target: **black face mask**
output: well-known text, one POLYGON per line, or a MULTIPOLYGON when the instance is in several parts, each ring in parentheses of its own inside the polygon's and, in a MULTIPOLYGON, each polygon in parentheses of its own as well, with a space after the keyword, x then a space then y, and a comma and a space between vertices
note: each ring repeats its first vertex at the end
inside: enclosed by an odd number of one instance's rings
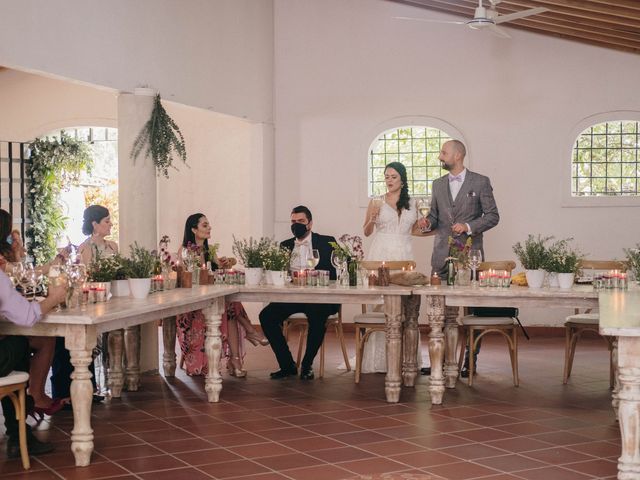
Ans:
POLYGON ((291 230, 294 236, 298 239, 300 239, 304 237, 307 233, 307 225, 306 225, 299 223, 294 223, 292 224, 291 225, 291 230))

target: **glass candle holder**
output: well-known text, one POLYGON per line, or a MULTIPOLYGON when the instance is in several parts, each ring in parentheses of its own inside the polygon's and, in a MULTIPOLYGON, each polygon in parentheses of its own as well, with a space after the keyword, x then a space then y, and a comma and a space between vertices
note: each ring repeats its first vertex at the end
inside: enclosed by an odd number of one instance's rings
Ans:
POLYGON ((318 286, 322 287, 326 287, 329 286, 330 278, 330 272, 326 270, 319 270, 317 271, 318 275, 318 286))

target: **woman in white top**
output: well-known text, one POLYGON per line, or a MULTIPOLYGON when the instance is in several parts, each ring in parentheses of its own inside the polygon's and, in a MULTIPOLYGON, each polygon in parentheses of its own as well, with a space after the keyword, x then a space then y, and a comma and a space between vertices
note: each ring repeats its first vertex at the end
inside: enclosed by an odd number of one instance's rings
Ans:
MULTIPOLYGON (((374 235, 372 243, 366 254, 366 259, 374 261, 393 261, 414 260, 411 242, 411 234, 419 234, 420 230, 418 224, 418 210, 414 201, 409 196, 406 168, 402 163, 393 162, 386 165, 384 174, 387 193, 380 197, 375 197, 370 200, 366 214, 363 227, 365 236, 374 235)), ((369 338, 365 346, 362 363, 362 373, 381 372, 386 372, 386 344, 384 332, 374 332, 369 338)))
POLYGON ((96 251, 102 257, 115 255, 118 251, 118 243, 104 238, 111 234, 112 224, 108 208, 98 205, 93 205, 86 208, 83 215, 83 219, 82 232, 89 237, 79 246, 78 252, 84 265, 88 265, 93 261, 96 251))

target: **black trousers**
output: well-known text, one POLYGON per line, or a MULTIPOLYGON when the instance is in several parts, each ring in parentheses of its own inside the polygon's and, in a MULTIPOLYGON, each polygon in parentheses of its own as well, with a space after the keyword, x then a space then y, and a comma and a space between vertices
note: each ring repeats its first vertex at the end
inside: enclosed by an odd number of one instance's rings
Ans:
MULTIPOLYGON (((29 348, 28 339, 23 336, 8 336, 0 339, 0 376, 5 376, 14 371, 29 372, 29 348)), ((7 435, 11 437, 17 438, 18 434, 18 422, 16 419, 16 412, 13 403, 9 397, 5 396, 1 401, 3 413, 5 420, 5 426, 7 435)))
POLYGON ((296 365, 282 331, 282 326, 285 319, 296 313, 303 313, 308 319, 309 327, 305 353, 301 365, 302 371, 311 368, 314 359, 323 341, 326 329, 326 321, 328 317, 338 312, 340 305, 332 304, 280 303, 271 303, 262 310, 259 317, 263 332, 269 342, 278 362, 280 369, 289 370, 295 369, 296 365))

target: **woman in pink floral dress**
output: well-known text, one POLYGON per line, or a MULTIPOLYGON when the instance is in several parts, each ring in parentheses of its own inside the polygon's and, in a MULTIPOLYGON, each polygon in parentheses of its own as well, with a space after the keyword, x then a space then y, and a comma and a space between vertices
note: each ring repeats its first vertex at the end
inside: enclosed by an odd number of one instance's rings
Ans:
MULTIPOLYGON (((247 372, 243 368, 242 337, 246 339, 255 345, 268 345, 266 338, 255 330, 240 302, 228 302, 222 317, 221 330, 223 346, 223 356, 227 358, 229 374, 238 377, 245 377, 247 372)), ((205 333, 206 328, 204 315, 201 309, 177 316, 177 333, 185 370, 188 375, 205 375, 208 371, 208 360, 204 349, 205 333)), ((211 236, 211 226, 205 215, 200 213, 195 213, 186 219, 182 244, 177 258, 183 258, 182 251, 187 248, 200 253, 200 265, 211 260, 212 268, 230 268, 234 261, 225 257, 210 257, 208 240, 211 236)))

